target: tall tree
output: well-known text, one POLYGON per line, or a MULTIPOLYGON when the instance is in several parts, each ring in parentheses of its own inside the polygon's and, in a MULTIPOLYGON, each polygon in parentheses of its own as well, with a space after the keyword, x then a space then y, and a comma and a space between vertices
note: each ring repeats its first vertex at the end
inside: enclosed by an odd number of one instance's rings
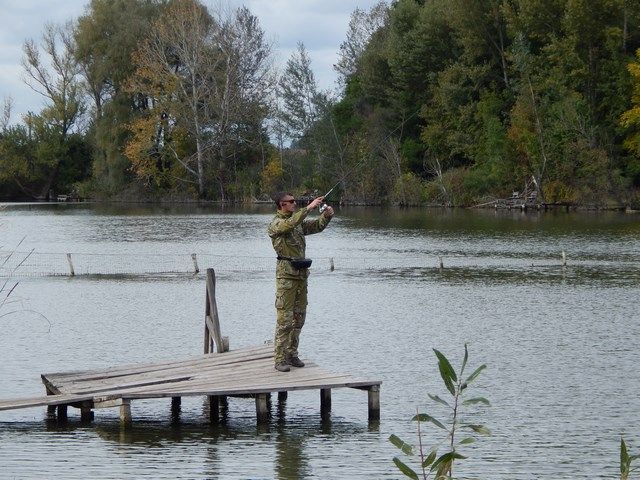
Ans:
POLYGON ((126 127, 140 110, 146 108, 146 103, 140 99, 136 92, 127 92, 124 84, 134 71, 131 57, 138 45, 148 34, 153 20, 161 15, 166 0, 91 0, 84 14, 78 18, 74 32, 75 44, 74 54, 78 61, 85 90, 92 101, 92 127, 87 133, 92 137, 95 148, 93 163, 94 186, 104 194, 114 193, 122 190, 131 179, 128 172, 130 164, 123 154, 123 148, 130 134, 126 127))
MULTIPOLYGON (((259 125, 265 116, 271 81, 270 68, 270 49, 255 17, 245 8, 229 12, 221 9, 211 14, 206 7, 194 0, 173 0, 168 6, 163 16, 155 22, 150 34, 133 56, 136 69, 129 82, 128 89, 132 92, 142 92, 146 97, 149 108, 142 117, 130 126, 134 137, 127 147, 127 154, 139 174, 146 175, 158 165, 149 153, 150 146, 167 161, 173 176, 179 175, 179 180, 196 182, 199 196, 205 196, 205 178, 212 176, 218 185, 220 198, 225 199, 225 163, 229 155, 235 154, 233 145, 246 140, 247 125, 259 125), (193 151, 185 143, 173 142, 181 136, 189 142, 193 142, 193 151), (178 163, 178 170, 170 165, 178 163)), ((257 135, 256 128, 249 129, 257 135)))
POLYGON ((73 54, 73 28, 70 22, 62 26, 50 24, 46 25, 39 45, 32 39, 26 40, 23 46, 24 55, 22 63, 26 73, 26 83, 35 91, 45 97, 48 103, 42 113, 42 118, 48 122, 57 138, 57 143, 60 150, 52 162, 50 171, 41 189, 40 196, 47 197, 51 188, 57 177, 61 162, 65 161, 64 145, 71 130, 77 123, 85 108, 78 78, 79 70, 78 64, 73 54), (47 59, 41 56, 43 52, 47 59))
POLYGON ((370 40, 372 35, 378 30, 383 27, 388 20, 389 12, 389 7, 383 0, 373 5, 368 12, 357 7, 351 14, 345 41, 341 43, 338 54, 339 59, 334 68, 338 74, 338 80, 345 86, 348 80, 357 70, 358 63, 370 40))

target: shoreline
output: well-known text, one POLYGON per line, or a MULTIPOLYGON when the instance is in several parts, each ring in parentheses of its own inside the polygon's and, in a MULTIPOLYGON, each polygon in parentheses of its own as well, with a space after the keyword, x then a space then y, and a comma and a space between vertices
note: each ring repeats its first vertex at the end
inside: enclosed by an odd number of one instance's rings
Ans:
MULTIPOLYGON (((578 205, 562 203, 558 204, 514 204, 502 203, 497 201, 478 205, 449 205, 433 204, 409 205, 355 202, 342 202, 337 205, 341 207, 363 207, 408 209, 473 210, 491 210, 533 212, 556 212, 560 211, 571 212, 601 212, 614 211, 628 213, 640 213, 640 206, 634 206, 617 204, 613 205, 578 205)), ((269 205, 274 203, 270 200, 232 201, 208 200, 157 200, 130 200, 101 200, 90 199, 86 200, 60 201, 40 201, 0 200, 0 207, 23 206, 68 205, 146 205, 169 206, 232 206, 269 205)), ((300 205, 308 203, 305 199, 301 199, 300 205)))

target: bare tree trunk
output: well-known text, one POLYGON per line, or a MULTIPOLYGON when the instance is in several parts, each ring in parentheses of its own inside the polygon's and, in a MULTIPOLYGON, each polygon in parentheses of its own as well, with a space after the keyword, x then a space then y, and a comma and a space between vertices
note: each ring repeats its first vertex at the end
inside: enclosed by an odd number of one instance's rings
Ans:
POLYGON ((542 180, 545 172, 547 161, 547 157, 544 142, 541 122, 539 116, 537 108, 536 101, 531 82, 529 78, 527 78, 529 88, 531 97, 533 113, 534 113, 536 129, 536 135, 539 143, 541 156, 542 156, 542 163, 533 175, 536 187, 538 198, 544 201, 544 197, 542 191, 542 180))

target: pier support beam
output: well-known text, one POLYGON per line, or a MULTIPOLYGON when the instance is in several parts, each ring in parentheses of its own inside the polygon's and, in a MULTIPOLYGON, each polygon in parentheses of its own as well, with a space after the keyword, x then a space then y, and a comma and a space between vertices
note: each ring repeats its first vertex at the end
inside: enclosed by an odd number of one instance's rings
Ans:
POLYGON ((172 397, 171 400, 171 409, 172 413, 175 413, 180 411, 181 405, 181 397, 172 397))
POLYGON ((379 385, 372 385, 368 390, 368 416, 369 420, 380 420, 380 411, 379 392, 380 388, 379 385))
POLYGON ((120 411, 119 415, 121 424, 122 427, 127 428, 131 427, 132 423, 132 419, 131 410, 130 400, 123 399, 120 407, 120 411))
POLYGON ((58 421, 66 421, 68 417, 67 410, 68 405, 58 405, 57 408, 57 417, 58 421))
POLYGON ((287 400, 288 396, 288 392, 286 391, 281 391, 279 392, 278 393, 278 402, 281 403, 285 402, 287 400))
POLYGON ((325 389, 320 389, 320 402, 321 418, 325 419, 330 416, 331 408, 331 391, 330 387, 325 389))
POLYGON ((218 424, 220 420, 220 396, 208 396, 209 404, 209 409, 210 423, 214 424, 218 424))
POLYGON ((91 407, 89 406, 84 405, 80 407, 81 415, 81 422, 83 423, 87 423, 91 422, 94 418, 94 413, 91 407))
POLYGON ((269 423, 269 414, 268 399, 270 395, 266 393, 261 393, 255 395, 256 411, 258 425, 259 424, 269 423))

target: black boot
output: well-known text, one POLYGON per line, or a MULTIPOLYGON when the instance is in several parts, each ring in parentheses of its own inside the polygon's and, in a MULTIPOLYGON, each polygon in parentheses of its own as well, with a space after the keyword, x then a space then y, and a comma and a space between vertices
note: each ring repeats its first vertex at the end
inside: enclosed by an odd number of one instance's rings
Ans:
POLYGON ((275 369, 279 371, 280 372, 289 372, 290 370, 290 368, 288 364, 284 362, 280 363, 275 364, 275 369))
POLYGON ((305 363, 300 360, 299 357, 295 356, 297 357, 292 357, 286 362, 290 365, 294 367, 301 368, 305 366, 305 363))

